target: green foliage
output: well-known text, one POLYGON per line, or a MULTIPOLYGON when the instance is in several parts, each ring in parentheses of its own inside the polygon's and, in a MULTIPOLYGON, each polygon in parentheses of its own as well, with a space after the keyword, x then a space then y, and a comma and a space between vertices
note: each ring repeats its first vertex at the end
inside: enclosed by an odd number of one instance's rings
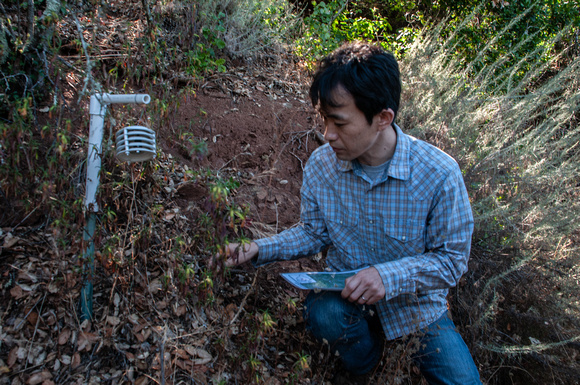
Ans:
POLYGON ((325 56, 346 41, 360 40, 373 41, 400 55, 413 40, 417 32, 411 28, 402 28, 398 31, 394 31, 388 19, 381 13, 377 7, 365 8, 356 4, 352 5, 346 0, 335 0, 327 2, 313 2, 314 7, 312 13, 304 19, 304 31, 296 44, 296 52, 310 64, 325 56))
POLYGON ((346 0, 340 1, 331 1, 330 3, 322 2, 313 2, 314 8, 312 14, 304 19, 305 29, 297 43, 296 52, 301 56, 308 60, 313 61, 326 55, 340 45, 342 41, 342 36, 338 35, 333 25, 335 18, 334 16, 341 12, 344 4, 346 0))
POLYGON ((226 46, 225 42, 217 36, 225 31, 225 13, 221 12, 216 15, 212 15, 212 28, 206 27, 202 27, 201 34, 206 43, 197 43, 195 49, 186 52, 187 66, 186 72, 192 75, 200 74, 203 75, 214 70, 221 72, 226 72, 225 59, 217 57, 216 50, 223 50, 226 46))
POLYGON ((471 74, 480 73, 485 69, 485 76, 492 76, 498 79, 489 91, 493 92, 498 82, 502 86, 501 90, 505 91, 509 85, 505 80, 509 77, 509 83, 516 84, 527 74, 533 71, 533 67, 539 63, 549 63, 554 52, 562 52, 573 43, 580 24, 580 16, 578 12, 580 1, 540 1, 526 0, 509 2, 497 1, 470 2, 470 7, 451 15, 441 34, 441 41, 455 53, 454 57, 469 66, 471 74), (519 63, 516 68, 509 63, 519 63))
POLYGON ((51 0, 20 3, 13 0, 8 0, 2 7, 0 14, 0 79, 5 87, 5 91, 0 94, 0 117, 6 118, 9 113, 8 104, 13 103, 20 99, 26 99, 34 92, 44 96, 43 87, 48 83, 54 84, 52 78, 54 70, 52 64, 48 62, 48 57, 52 56, 55 48, 52 41, 56 26, 63 12, 60 0, 51 0), (19 7, 23 8, 16 11, 19 7))

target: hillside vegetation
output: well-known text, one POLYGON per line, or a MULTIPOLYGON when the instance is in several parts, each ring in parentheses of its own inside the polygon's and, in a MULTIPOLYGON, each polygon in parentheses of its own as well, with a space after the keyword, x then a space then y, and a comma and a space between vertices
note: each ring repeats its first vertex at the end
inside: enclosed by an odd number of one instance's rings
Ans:
MULTIPOLYGON (((570 1, 393 1, 179 0, 64 1, 54 0, 7 1, 0 3, 0 259, 0 384, 103 383, 262 383, 325 384, 337 366, 336 358, 313 343, 303 329, 300 307, 303 295, 278 281, 278 269, 317 269, 323 259, 255 270, 250 266, 231 271, 211 271, 205 263, 227 243, 275 233, 299 217, 293 203, 301 182, 300 168, 320 139, 317 119, 306 98, 310 72, 318 58, 347 40, 371 40, 396 53, 400 60, 404 91, 399 123, 402 129, 443 149, 459 161, 470 195, 476 223, 470 269, 450 297, 451 312, 487 384, 577 384, 580 377, 580 226, 580 61, 578 0, 570 1), (88 213, 83 203, 89 126, 88 98, 96 92, 151 94, 151 105, 111 107, 107 119, 95 236, 83 239, 88 213), (148 125, 157 131, 159 146, 156 158, 139 165, 116 162, 112 137, 118 128, 133 124, 148 125), (79 311, 81 288, 94 283, 94 315, 86 320, 79 311), (228 135, 219 130, 233 126, 228 135)), ((372 383, 421 383, 407 355, 414 341, 389 342, 372 383)))

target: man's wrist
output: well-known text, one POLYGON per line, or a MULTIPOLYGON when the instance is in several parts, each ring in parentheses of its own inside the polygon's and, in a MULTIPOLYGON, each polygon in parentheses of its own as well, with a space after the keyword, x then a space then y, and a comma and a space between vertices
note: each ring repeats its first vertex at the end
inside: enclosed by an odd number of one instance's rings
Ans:
POLYGON ((259 251, 259 247, 257 243, 253 241, 252 241, 249 246, 249 252, 252 253, 252 258, 256 257, 257 256, 259 251))

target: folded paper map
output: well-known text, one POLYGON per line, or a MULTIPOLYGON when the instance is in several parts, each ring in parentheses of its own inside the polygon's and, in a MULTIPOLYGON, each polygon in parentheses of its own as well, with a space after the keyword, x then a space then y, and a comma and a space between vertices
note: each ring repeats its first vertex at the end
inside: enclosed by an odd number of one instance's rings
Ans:
POLYGON ((342 291, 345 286, 345 280, 349 277, 354 275, 362 269, 339 272, 309 272, 287 273, 281 273, 281 276, 291 284, 299 289, 306 290, 317 289, 321 290, 342 291))

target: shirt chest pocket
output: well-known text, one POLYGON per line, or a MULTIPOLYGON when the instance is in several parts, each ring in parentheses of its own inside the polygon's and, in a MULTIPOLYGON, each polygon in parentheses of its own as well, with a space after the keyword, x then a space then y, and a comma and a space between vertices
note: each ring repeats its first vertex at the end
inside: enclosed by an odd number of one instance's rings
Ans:
POLYGON ((383 229, 385 237, 384 241, 387 243, 387 247, 393 249, 402 257, 423 252, 425 247, 424 236, 425 225, 422 221, 407 219, 394 221, 385 219, 383 229))

